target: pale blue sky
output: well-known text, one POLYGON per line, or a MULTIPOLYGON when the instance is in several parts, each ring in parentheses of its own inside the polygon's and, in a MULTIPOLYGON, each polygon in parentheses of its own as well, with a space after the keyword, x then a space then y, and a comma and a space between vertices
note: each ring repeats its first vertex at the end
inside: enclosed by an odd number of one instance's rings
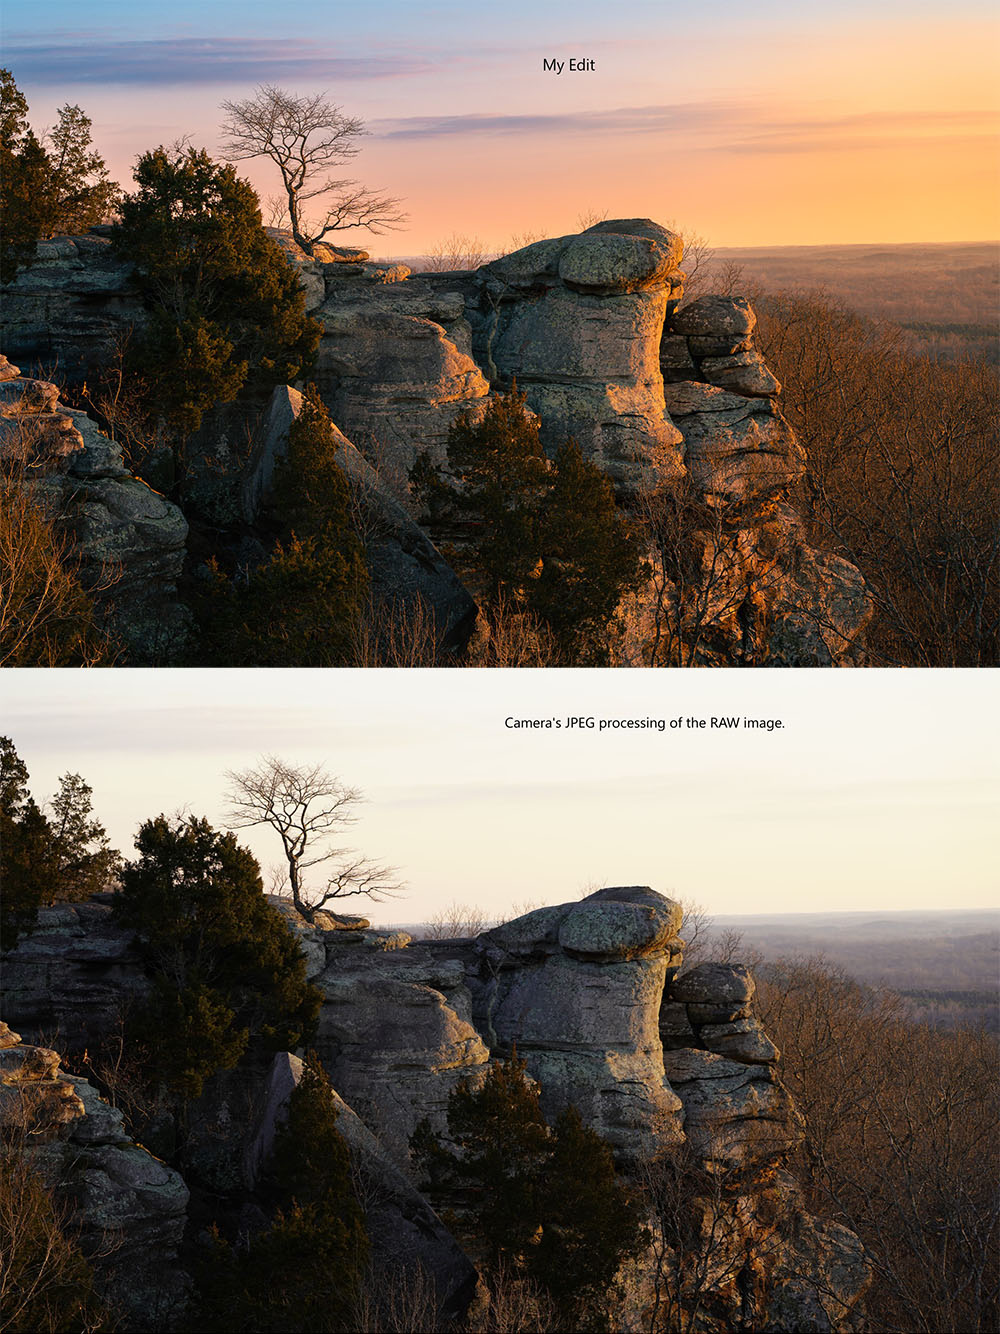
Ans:
MULTIPOLYGON (((374 245, 377 253, 418 254, 453 231, 479 237, 489 249, 507 245, 513 233, 575 231, 580 213, 608 211, 611 217, 652 216, 720 245, 990 239, 998 232, 995 179, 982 166, 996 146, 1000 31, 993 5, 967 0, 943 8, 926 0, 807 4, 770 0, 752 5, 725 0, 701 6, 656 0, 610 6, 603 0, 518 0, 496 7, 375 0, 365 6, 337 1, 297 11, 260 0, 139 4, 96 0, 86 6, 55 0, 41 25, 32 11, 8 9, 3 56, 27 94, 37 128, 53 122, 59 104, 78 101, 93 119, 95 139, 118 178, 127 183, 137 154, 184 136, 216 153, 222 99, 246 97, 257 83, 276 83, 298 92, 322 91, 368 124, 371 134, 356 165, 362 179, 406 198, 412 219, 405 234, 374 245), (593 58, 596 72, 558 77, 542 69, 543 56, 593 58)), ((277 189, 269 168, 257 162, 244 168, 264 197, 277 189)))
MULTIPOLYGON (((184 806, 217 822, 223 813, 224 770, 245 766, 269 750, 297 762, 322 762, 369 797, 350 840, 400 867, 411 888, 407 900, 374 911, 379 921, 417 920, 457 899, 499 911, 517 901, 565 901, 588 884, 642 883, 700 901, 718 913, 986 907, 998 905, 994 830, 1000 793, 994 675, 989 672, 422 672, 6 671, 2 731, 13 736, 39 798, 52 792, 61 773, 79 771, 94 788, 96 809, 126 851, 140 820, 184 806), (689 730, 603 733, 507 729, 504 717, 745 715, 784 717, 786 730, 769 734, 689 730)), ((279 860, 266 834, 247 837, 264 864, 279 860)))

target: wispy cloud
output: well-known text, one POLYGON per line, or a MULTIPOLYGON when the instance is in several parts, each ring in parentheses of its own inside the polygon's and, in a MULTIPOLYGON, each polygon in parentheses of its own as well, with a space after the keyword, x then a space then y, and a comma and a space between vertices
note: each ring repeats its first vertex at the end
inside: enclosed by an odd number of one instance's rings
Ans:
POLYGON ((478 136, 670 134, 676 136, 675 146, 687 146, 746 155, 833 151, 869 147, 884 147, 919 138, 950 138, 996 134, 997 114, 981 110, 876 112, 820 117, 776 116, 774 106, 723 101, 709 101, 600 110, 530 114, 471 114, 375 120, 369 125, 373 135, 388 140, 478 136))
POLYGON ((690 132, 694 129, 707 129, 737 122, 746 110, 733 104, 708 102, 685 104, 619 108, 606 110, 531 114, 470 114, 374 120, 369 127, 374 135, 386 139, 424 139, 451 136, 480 135, 521 135, 533 133, 552 133, 565 134, 690 132))
POLYGON ((869 112, 838 116, 762 122, 740 138, 720 144, 719 148, 732 152, 748 154, 774 154, 829 151, 856 151, 866 148, 884 149, 906 142, 994 137, 997 132, 1000 112, 973 109, 969 110, 944 110, 869 112))
POLYGON ((43 40, 16 36, 5 41, 5 59, 23 83, 170 86, 305 79, 325 81, 366 80, 422 74, 437 68, 439 61, 434 55, 421 52, 376 52, 362 57, 344 56, 329 47, 304 38, 274 39, 243 37, 122 40, 104 35, 63 33, 43 40))

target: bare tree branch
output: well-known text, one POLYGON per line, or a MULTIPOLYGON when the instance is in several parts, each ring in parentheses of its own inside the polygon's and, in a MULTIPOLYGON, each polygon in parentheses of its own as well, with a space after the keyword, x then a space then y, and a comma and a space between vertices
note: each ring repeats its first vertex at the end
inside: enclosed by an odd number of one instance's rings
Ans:
POLYGON ((376 902, 399 895, 403 890, 395 868, 378 863, 352 849, 330 845, 337 833, 357 820, 353 808, 365 798, 360 790, 347 785, 319 765, 291 765, 275 756, 266 756, 250 769, 226 772, 229 780, 227 827, 235 829, 269 825, 279 836, 287 865, 288 883, 296 909, 311 921, 315 912, 332 900, 363 894, 376 902), (327 868, 327 881, 323 890, 309 890, 303 873, 316 866, 327 868))
POLYGON ((252 98, 221 104, 228 117, 223 124, 224 150, 232 161, 267 157, 278 167, 287 198, 289 223, 296 243, 311 255, 315 244, 331 232, 360 227, 377 235, 401 225, 406 219, 400 199, 380 191, 371 190, 355 180, 338 178, 332 169, 356 156, 360 150, 355 140, 367 132, 361 119, 347 116, 340 107, 326 100, 323 94, 297 96, 273 85, 259 85, 252 98), (325 213, 308 219, 301 210, 304 202, 325 197, 325 213))

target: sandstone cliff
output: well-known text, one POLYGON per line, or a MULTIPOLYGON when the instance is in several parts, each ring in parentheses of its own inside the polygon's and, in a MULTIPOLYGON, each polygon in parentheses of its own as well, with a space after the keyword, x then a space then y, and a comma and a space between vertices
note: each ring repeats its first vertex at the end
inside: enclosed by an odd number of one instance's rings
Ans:
MULTIPOLYGON (((423 942, 324 913, 311 925, 282 905, 324 998, 315 1042, 342 1105, 341 1124, 358 1171, 370 1183, 366 1196, 376 1264, 431 1275, 442 1311, 453 1317, 465 1310, 476 1284, 473 1267, 417 1190, 408 1150, 409 1136, 423 1117, 445 1135, 447 1097, 461 1080, 477 1080, 515 1045, 541 1089, 549 1118, 571 1103, 611 1143, 623 1172, 648 1181, 664 1163, 683 1160, 707 1183, 684 1206, 683 1235, 707 1256, 699 1329, 721 1333, 752 1306, 759 1329, 848 1331, 869 1277, 860 1242, 851 1232, 809 1214, 784 1162, 803 1136, 802 1122, 778 1076, 778 1053, 753 1016, 753 979, 742 966, 706 964, 684 971, 679 905, 645 887, 607 888, 576 902, 537 910, 473 939, 423 942)), ((133 936, 115 923, 107 895, 87 903, 43 909, 37 929, 5 958, 5 1010, 9 1021, 31 1035, 59 1031, 67 1049, 95 1048, 118 1032, 122 1012, 147 986, 133 936)), ((178 1167, 191 1189, 243 1202, 244 1215, 284 1104, 302 1069, 294 1055, 283 1054, 216 1076, 190 1111, 178 1167)), ((58 1125, 76 1125, 78 1095, 112 1138, 87 1141, 120 1145, 120 1119, 81 1084, 49 1094, 58 1125)), ((57 1056, 45 1052, 13 1057, 14 1082, 31 1077, 55 1089, 57 1056)), ((635 1320, 651 1302, 660 1258, 632 1277, 635 1320)), ((150 1220, 174 1246, 176 1209, 150 1220)))
MULTIPOLYGON (((22 1043, 20 1035, 0 1022, 0 1119, 6 1156, 15 1153, 55 1191, 66 1212, 66 1231, 93 1262, 99 1291, 126 1330, 171 1329, 184 1310, 189 1281, 177 1258, 186 1222, 189 1193, 180 1174, 134 1143, 124 1131, 122 1114, 103 1100, 87 1081, 60 1071, 60 1055, 49 1049, 22 1043)), ((22 1322, 21 1328, 42 1327, 22 1322)))
MULTIPOLYGON (((420 450, 443 463, 448 429, 460 413, 477 411, 515 380, 541 421, 543 443, 552 453, 570 435, 613 481, 622 503, 645 516, 683 496, 684 525, 654 552, 655 577, 633 610, 638 645, 630 661, 670 665, 751 663, 790 666, 850 665, 859 660, 861 636, 872 610, 862 575, 843 559, 810 547, 795 492, 806 461, 778 405, 781 388, 753 346, 755 315, 746 300, 709 296, 684 305, 681 238, 647 218, 603 222, 579 234, 539 241, 469 273, 414 274, 404 265, 371 263, 365 251, 320 246, 311 258, 277 232, 305 287, 307 308, 324 326, 314 376, 355 467, 354 488, 377 498, 379 541, 369 544, 376 600, 382 607, 421 599, 431 610, 449 647, 461 647, 471 628, 471 600, 413 519, 417 517, 406 479, 420 450)), ((116 337, 144 320, 126 267, 116 262, 106 235, 50 241, 5 293, 5 349, 24 364, 55 365, 72 380, 95 375, 113 355, 116 337)), ((281 388, 261 421, 249 469, 224 490, 241 495, 243 518, 252 523, 266 486, 261 460, 281 453, 280 421, 290 392, 281 388)), ((236 460, 233 442, 246 428, 250 404, 211 415, 207 427, 214 458, 236 460)), ((137 523, 130 543, 120 521, 115 548, 132 583, 148 583, 150 537, 137 523)), ((168 598, 173 565, 152 573, 168 598)), ((101 473, 106 503, 113 477, 101 473)))
POLYGON ((75 569, 84 587, 97 594, 99 606, 114 640, 120 641, 131 656, 140 661, 169 660, 184 640, 188 618, 177 594, 177 582, 183 566, 188 525, 180 509, 127 470, 121 449, 84 413, 60 402, 58 388, 50 382, 23 377, 19 369, 0 354, 0 460, 16 461, 31 480, 30 489, 45 501, 45 507, 72 536, 75 569))

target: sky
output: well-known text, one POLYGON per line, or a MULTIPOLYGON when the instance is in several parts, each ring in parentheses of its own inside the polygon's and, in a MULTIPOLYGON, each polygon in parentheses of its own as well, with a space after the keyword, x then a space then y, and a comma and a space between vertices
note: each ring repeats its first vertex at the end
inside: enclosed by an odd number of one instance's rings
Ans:
MULTIPOLYGON (((117 177, 127 183, 137 154, 182 136, 217 153, 222 100, 246 98, 261 83, 277 84, 296 93, 323 92, 371 131, 350 170, 368 185, 406 199, 407 230, 379 238, 348 231, 341 239, 381 255, 423 253, 455 233, 478 237, 488 249, 508 246, 514 234, 556 235, 579 230, 581 216, 652 217, 717 246, 982 241, 999 235, 997 153, 1000 23, 993 0, 827 0, 714 0, 705 6, 653 0, 611 6, 602 0, 507 0, 500 6, 382 0, 284 8, 268 0, 88 0, 48 0, 43 26, 26 6, 10 7, 3 34, 4 58, 29 101, 36 129, 54 122, 59 105, 78 102, 94 121, 94 139, 117 177), (544 72, 545 59, 593 61, 584 72, 544 72)), ((278 192, 273 167, 256 162, 243 166, 264 198, 278 192)))
MULTIPOLYGON (((374 907, 349 899, 344 910, 364 912, 379 924, 422 921, 456 901, 499 915, 518 905, 565 902, 602 885, 645 884, 719 914, 997 908, 995 833, 1000 784, 1000 740, 994 677, 989 671, 484 671, 110 671, 5 671, 0 726, 27 765, 36 800, 52 795, 62 774, 77 771, 92 785, 94 808, 117 846, 130 855, 135 831, 144 819, 185 810, 223 825, 227 770, 245 768, 270 752, 296 764, 319 763, 366 795, 346 844, 398 867, 408 890, 404 899, 374 907), (689 727, 687 718, 781 718, 780 731, 689 727), (568 728, 568 718, 665 720, 665 729, 568 728), (506 720, 562 720, 563 728, 514 728, 506 720)), ((240 834, 266 868, 280 861, 274 834, 261 829, 240 834)))

